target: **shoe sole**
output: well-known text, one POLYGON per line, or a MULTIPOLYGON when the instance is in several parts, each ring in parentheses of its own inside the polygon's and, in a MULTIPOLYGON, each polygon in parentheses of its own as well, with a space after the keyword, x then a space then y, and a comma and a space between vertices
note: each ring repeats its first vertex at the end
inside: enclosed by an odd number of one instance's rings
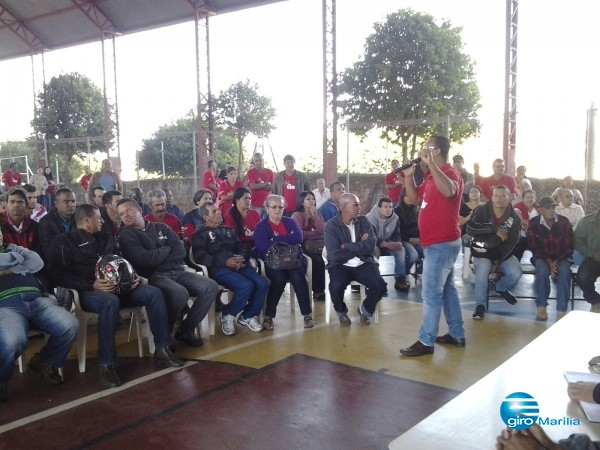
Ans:
POLYGON ((473 316, 471 317, 475 320, 482 320, 485 318, 483 317, 478 315, 477 316, 473 316))
POLYGON ((448 345, 453 346, 459 348, 463 348, 466 346, 466 342, 465 344, 455 343, 457 342, 452 342, 440 341, 436 339, 435 342, 442 345, 448 345))
POLYGON ((263 329, 262 325, 260 328, 253 328, 247 323, 242 322, 238 321, 237 323, 242 326, 249 328, 251 331, 256 332, 261 332, 263 329))

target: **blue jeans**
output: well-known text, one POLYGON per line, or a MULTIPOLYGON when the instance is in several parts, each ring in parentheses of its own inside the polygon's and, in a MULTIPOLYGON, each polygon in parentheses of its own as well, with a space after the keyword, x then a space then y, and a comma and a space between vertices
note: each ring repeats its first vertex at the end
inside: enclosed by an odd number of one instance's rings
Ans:
POLYGON ((167 307, 169 330, 172 330, 177 319, 184 308, 188 305, 188 301, 190 297, 196 297, 192 306, 187 314, 186 318, 181 322, 180 330, 184 333, 193 331, 204 318, 213 304, 219 290, 217 283, 213 280, 196 273, 188 272, 182 269, 165 272, 155 273, 148 281, 149 284, 158 288, 162 291, 167 307))
POLYGON ((5 382, 10 379, 15 361, 23 352, 26 348, 28 343, 28 331, 30 327, 41 330, 51 336, 40 352, 40 360, 55 367, 62 367, 76 337, 79 327, 78 321, 71 313, 56 305, 55 301, 45 297, 41 297, 39 293, 28 293, 16 295, 0 300, 0 382, 5 382))
POLYGON ((461 247, 461 242, 460 238, 454 241, 433 244, 424 248, 424 257, 422 283, 423 313, 423 322, 419 334, 419 341, 426 346, 433 346, 438 333, 442 308, 449 328, 449 334, 456 339, 464 339, 464 329, 458 293, 454 285, 454 266, 461 247))
MULTIPOLYGON (((415 246, 408 241, 403 241, 402 243, 405 250, 406 256, 405 260, 406 274, 407 277, 411 268, 414 265, 418 258, 423 258, 424 256, 423 248, 418 244, 415 246)), ((420 274, 422 273, 422 266, 417 267, 417 273, 420 274)))
MULTIPOLYGON (((536 271, 535 288, 536 286, 536 306, 547 306, 551 288, 549 279, 550 275, 550 267, 546 260, 542 259, 536 259, 532 261, 536 271)), ((557 304, 557 311, 562 312, 567 311, 568 303, 570 296, 571 277, 570 262, 566 260, 559 262, 557 274, 557 292, 556 296, 557 304)))
POLYGON ((223 315, 230 315, 237 316, 241 311, 243 318, 250 318, 260 315, 267 294, 268 286, 268 282, 265 278, 258 274, 254 268, 247 266, 238 271, 225 267, 217 269, 212 272, 212 278, 220 284, 233 292, 233 298, 231 302, 225 305, 222 311, 223 315))
POLYGON ((380 274, 378 265, 371 263, 365 263, 357 267, 351 267, 340 264, 332 267, 328 269, 330 277, 329 289, 334 309, 338 315, 348 313, 348 308, 344 301, 344 295, 346 287, 354 280, 364 285, 367 289, 367 294, 362 306, 370 317, 373 314, 378 303, 387 289, 386 283, 380 274))
MULTIPOLYGON (((485 305, 488 296, 489 276, 492 269, 493 261, 485 258, 471 257, 475 268, 475 297, 476 305, 485 305)), ((515 256, 512 256, 499 264, 497 271, 502 274, 500 280, 496 282, 496 291, 506 291, 514 287, 519 280, 522 274, 522 268, 520 263, 515 256)))
POLYGON ((86 311, 98 313, 98 365, 114 365, 117 360, 115 341, 115 333, 120 320, 119 311, 120 307, 146 307, 150 328, 154 337, 154 343, 157 348, 168 346, 170 342, 166 305, 160 289, 152 286, 140 284, 130 293, 121 297, 101 291, 84 291, 80 293, 81 306, 86 311))
POLYGON ((406 252, 404 246, 399 250, 392 250, 384 248, 380 248, 380 255, 382 256, 393 255, 395 263, 394 270, 394 276, 396 279, 400 278, 404 279, 407 275, 406 256, 406 252))
POLYGON ((308 284, 305 275, 305 267, 304 266, 294 269, 280 269, 274 270, 267 267, 266 274, 270 281, 267 295, 265 315, 274 318, 276 315, 277 306, 285 288, 286 283, 289 281, 292 285, 295 291, 301 313, 304 316, 312 313, 310 301, 310 295, 308 291, 308 284))

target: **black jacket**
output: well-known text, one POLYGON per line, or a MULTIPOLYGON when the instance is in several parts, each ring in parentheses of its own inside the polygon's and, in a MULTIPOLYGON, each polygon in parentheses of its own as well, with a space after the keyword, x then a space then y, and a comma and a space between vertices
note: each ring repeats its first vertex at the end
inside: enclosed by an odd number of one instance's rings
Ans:
POLYGON ((233 228, 221 225, 217 228, 212 228, 202 224, 192 237, 192 244, 194 259, 197 263, 206 265, 209 271, 209 276, 214 269, 226 267, 226 260, 235 255, 239 255, 243 256, 247 264, 250 258, 250 250, 241 242, 233 228))
MULTIPOLYGON (((38 234, 41 250, 41 256, 44 260, 48 259, 47 255, 49 255, 50 247, 51 243, 55 236, 65 233, 60 221, 59 214, 56 208, 52 208, 47 215, 42 218, 38 224, 38 234)), ((68 220, 71 230, 75 229, 74 217, 72 215, 68 220)))
POLYGON ((180 239, 171 228, 163 223, 146 221, 144 230, 126 226, 121 229, 119 236, 119 247, 123 256, 129 261, 141 276, 149 277, 157 273, 180 269, 184 263, 186 252, 183 244, 180 239))
POLYGON ((418 226, 418 207, 414 205, 408 205, 402 201, 393 211, 398 215, 399 219, 401 235, 403 241, 407 241, 411 238, 420 238, 420 234, 418 226))
POLYGON ((477 247, 471 244, 472 254, 473 257, 480 257, 495 260, 504 261, 513 255, 516 246, 520 239, 521 221, 512 206, 509 203, 505 214, 500 220, 499 226, 497 225, 493 209, 493 203, 490 201, 474 209, 471 218, 467 223, 466 230, 468 235, 476 240, 479 239, 488 243, 490 247, 477 247), (507 240, 502 242, 496 234, 500 228, 505 230, 508 234, 507 240))
POLYGON ((82 291, 92 290, 95 279, 95 267, 98 259, 102 256, 113 253, 113 241, 108 239, 102 233, 90 234, 77 228, 68 233, 57 235, 51 242, 48 258, 50 263, 50 274, 53 280, 57 285, 82 291))

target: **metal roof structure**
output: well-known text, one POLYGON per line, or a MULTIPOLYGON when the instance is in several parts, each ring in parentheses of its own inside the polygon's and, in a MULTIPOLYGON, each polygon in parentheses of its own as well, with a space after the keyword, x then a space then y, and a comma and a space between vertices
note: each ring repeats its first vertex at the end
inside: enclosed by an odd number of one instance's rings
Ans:
POLYGON ((194 20, 199 13, 203 16, 221 14, 258 6, 279 2, 285 0, 0 0, 0 61, 9 59, 38 54, 43 52, 96 41, 106 38, 143 31, 194 20))

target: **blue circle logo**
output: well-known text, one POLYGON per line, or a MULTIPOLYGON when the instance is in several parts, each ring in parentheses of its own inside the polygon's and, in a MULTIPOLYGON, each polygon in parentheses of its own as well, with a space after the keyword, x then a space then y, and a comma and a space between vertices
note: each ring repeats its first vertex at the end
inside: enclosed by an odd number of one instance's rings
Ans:
POLYGON ((507 396, 500 406, 500 414, 505 424, 514 429, 519 430, 527 429, 536 422, 539 414, 539 407, 537 401, 529 394, 522 392, 516 392, 507 396))

